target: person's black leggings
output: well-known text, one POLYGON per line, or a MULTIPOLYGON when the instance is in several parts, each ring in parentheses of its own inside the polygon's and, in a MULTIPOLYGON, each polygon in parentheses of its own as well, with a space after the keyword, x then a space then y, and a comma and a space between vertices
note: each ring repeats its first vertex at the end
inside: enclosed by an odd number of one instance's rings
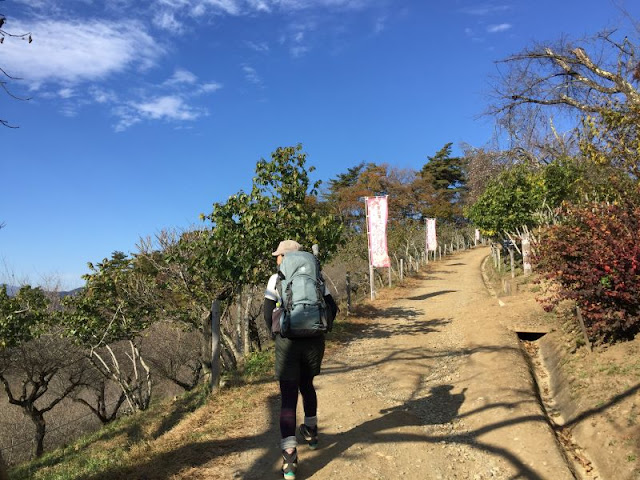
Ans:
POLYGON ((301 378, 299 382, 295 380, 280 380, 281 401, 280 422, 281 437, 286 438, 291 436, 295 436, 296 422, 296 412, 298 396, 298 391, 302 395, 303 401, 304 413, 306 417, 314 417, 317 413, 317 397, 315 389, 313 385, 313 377, 301 378))

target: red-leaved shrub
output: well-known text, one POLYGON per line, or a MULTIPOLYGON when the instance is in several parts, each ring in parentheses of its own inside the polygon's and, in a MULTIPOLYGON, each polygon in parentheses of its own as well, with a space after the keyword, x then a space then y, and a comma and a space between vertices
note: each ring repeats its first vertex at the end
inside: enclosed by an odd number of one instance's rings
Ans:
POLYGON ((555 295, 549 299, 551 308, 566 299, 574 300, 581 310, 589 336, 596 343, 609 343, 634 337, 640 330, 640 207, 629 202, 619 204, 594 204, 579 207, 573 206, 565 207, 563 223, 551 227, 541 236, 536 257, 537 267, 544 277, 557 283, 559 287, 555 295))

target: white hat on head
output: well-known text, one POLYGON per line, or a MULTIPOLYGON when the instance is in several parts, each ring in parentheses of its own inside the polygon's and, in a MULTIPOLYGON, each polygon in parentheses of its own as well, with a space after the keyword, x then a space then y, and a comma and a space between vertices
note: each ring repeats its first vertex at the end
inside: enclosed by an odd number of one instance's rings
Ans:
POLYGON ((293 240, 285 240, 280 242, 277 249, 271 254, 274 256, 283 255, 288 252, 298 251, 301 249, 301 245, 297 242, 293 240))

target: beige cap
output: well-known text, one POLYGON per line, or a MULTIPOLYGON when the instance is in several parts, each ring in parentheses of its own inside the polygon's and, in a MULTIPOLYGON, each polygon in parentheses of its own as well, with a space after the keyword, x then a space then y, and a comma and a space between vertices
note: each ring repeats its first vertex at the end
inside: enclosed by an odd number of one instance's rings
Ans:
POLYGON ((297 242, 293 240, 285 240, 280 242, 277 249, 271 254, 274 256, 283 255, 288 252, 297 251, 301 249, 301 245, 297 242))

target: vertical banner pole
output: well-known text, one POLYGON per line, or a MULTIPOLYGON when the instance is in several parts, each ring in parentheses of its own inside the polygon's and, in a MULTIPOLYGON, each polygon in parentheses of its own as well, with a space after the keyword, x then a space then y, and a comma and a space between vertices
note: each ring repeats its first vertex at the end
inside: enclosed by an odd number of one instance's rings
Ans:
POLYGON ((374 274, 374 269, 372 263, 372 253, 371 234, 369 226, 368 197, 365 197, 365 211, 367 234, 368 247, 369 261, 369 265, 370 287, 370 299, 374 300, 375 295, 374 274))
MULTIPOLYGON (((391 283, 391 262, 388 253, 387 233, 388 213, 388 196, 365 197, 367 233, 369 252, 370 277, 371 299, 375 299, 375 268, 389 268, 389 283, 391 283)), ((381 279, 381 286, 384 286, 384 281, 381 279)))
POLYGON ((373 265, 369 265, 370 286, 370 298, 372 301, 375 299, 375 295, 374 274, 374 269, 373 265))

